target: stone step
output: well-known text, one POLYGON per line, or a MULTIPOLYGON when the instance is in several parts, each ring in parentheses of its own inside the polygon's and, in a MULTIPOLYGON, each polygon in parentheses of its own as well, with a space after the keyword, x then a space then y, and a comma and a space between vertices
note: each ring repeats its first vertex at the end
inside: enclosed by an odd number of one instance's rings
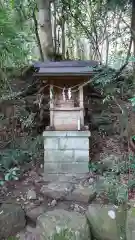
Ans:
POLYGON ((88 162, 79 162, 77 163, 73 162, 56 162, 52 163, 46 163, 44 169, 45 174, 68 174, 70 173, 74 175, 75 174, 82 174, 82 173, 84 174, 88 172, 88 162))

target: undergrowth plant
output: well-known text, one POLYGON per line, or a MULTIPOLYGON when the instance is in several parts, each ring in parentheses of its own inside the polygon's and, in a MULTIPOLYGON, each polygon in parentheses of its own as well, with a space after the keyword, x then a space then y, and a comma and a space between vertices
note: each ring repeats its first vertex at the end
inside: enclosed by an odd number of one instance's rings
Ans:
POLYGON ((21 165, 28 163, 32 161, 36 160, 41 157, 43 150, 43 145, 42 136, 38 135, 40 136, 35 137, 27 136, 24 140, 23 138, 23 142, 18 143, 20 139, 9 148, 0 153, 0 172, 3 173, 3 177, 0 181, 0 185, 2 186, 5 182, 5 181, 18 180, 21 173, 21 165))
MULTIPOLYGON (((101 195, 105 197, 109 200, 109 202, 120 207, 124 215, 124 211, 125 213, 124 218, 122 222, 118 222, 117 227, 120 233, 120 239, 122 239, 126 240, 126 231, 125 233, 126 225, 126 218, 127 206, 129 195, 129 191, 133 191, 132 190, 135 186, 135 182, 134 178, 132 178, 128 177, 127 183, 123 183, 121 180, 121 176, 125 174, 125 173, 129 175, 131 171, 132 172, 132 176, 135 176, 135 155, 129 153, 128 152, 129 156, 127 154, 127 159, 124 159, 124 161, 120 161, 114 165, 112 169, 109 169, 103 173, 103 183, 98 185, 98 183, 96 186, 97 192, 100 197, 101 195)), ((91 171, 95 171, 100 174, 101 172, 100 165, 96 163, 89 163, 88 167, 90 172, 91 171)), ((135 106, 135 97, 134 97, 130 99, 134 112, 135 106)), ((123 107, 119 106, 121 110, 122 119, 124 115, 123 107)), ((113 97, 108 97, 109 100, 116 99, 113 97)), ((135 135, 133 135, 131 140, 135 140, 135 135)), ((121 137, 123 136, 121 130, 121 137)), ((115 101, 117 105, 117 101, 115 101)), ((128 137, 127 140, 128 142, 128 137)))

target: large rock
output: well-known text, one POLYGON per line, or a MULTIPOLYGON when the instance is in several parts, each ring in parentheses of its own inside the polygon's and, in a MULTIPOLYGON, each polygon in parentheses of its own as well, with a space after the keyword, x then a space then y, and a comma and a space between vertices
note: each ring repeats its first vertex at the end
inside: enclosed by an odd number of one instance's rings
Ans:
POLYGON ((85 216, 81 215, 80 213, 74 212, 70 212, 60 209, 56 210, 50 211, 40 216, 37 221, 37 228, 40 233, 41 240, 55 239, 68 240, 91 240, 91 238, 88 226, 86 222, 85 216))
POLYGON ((50 198, 56 199, 56 200, 60 199, 64 199, 66 195, 70 193, 74 188, 74 185, 71 183, 59 181, 55 181, 57 182, 53 182, 47 185, 43 185, 41 189, 41 193, 45 196, 46 196, 50 198))
POLYGON ((22 230, 25 226, 26 223, 25 218, 25 214, 23 210, 19 205, 11 204, 3 204, 0 209, 0 239, 4 239, 14 235, 18 232, 22 230))
POLYGON ((79 185, 78 185, 73 192, 72 192, 68 195, 66 196, 66 200, 73 201, 81 202, 85 203, 89 203, 95 199, 96 197, 96 192, 93 186, 84 187, 79 185))
POLYGON ((126 230, 127 240, 135 240, 135 209, 133 206, 128 212, 127 219, 126 230))
POLYGON ((26 210, 26 215, 31 221, 36 222, 37 218, 43 213, 47 210, 46 209, 45 206, 39 206, 35 207, 36 208, 26 210))
POLYGON ((89 224, 92 234, 97 240, 124 240, 124 233, 123 228, 125 231, 126 223, 126 211, 121 210, 119 206, 119 208, 114 207, 116 206, 110 205, 102 206, 98 204, 94 204, 90 205, 86 214, 89 224))
POLYGON ((112 124, 112 120, 110 116, 109 115, 107 116, 108 115, 97 114, 93 114, 91 118, 91 122, 92 126, 93 129, 97 129, 100 125, 104 126, 102 125, 107 125, 112 124))
POLYGON ((37 230, 36 228, 30 227, 28 224, 27 226, 23 231, 19 232, 16 236, 17 237, 12 239, 16 240, 40 240, 40 234, 37 230))

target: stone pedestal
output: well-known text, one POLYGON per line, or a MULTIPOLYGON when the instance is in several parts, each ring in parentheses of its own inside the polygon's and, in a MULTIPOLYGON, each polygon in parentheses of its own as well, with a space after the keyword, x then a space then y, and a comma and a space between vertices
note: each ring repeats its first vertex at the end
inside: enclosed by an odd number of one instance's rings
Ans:
POLYGON ((90 131, 46 131, 43 133, 44 141, 44 168, 45 180, 49 179, 53 180, 56 179, 62 175, 70 174, 74 176, 81 175, 83 175, 88 172, 89 152, 89 143, 90 131))

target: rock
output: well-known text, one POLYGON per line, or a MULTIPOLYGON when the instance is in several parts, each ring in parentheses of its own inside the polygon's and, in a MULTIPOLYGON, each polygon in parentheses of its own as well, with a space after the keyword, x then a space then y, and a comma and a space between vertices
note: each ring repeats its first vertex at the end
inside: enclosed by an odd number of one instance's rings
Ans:
POLYGON ((32 190, 28 190, 27 195, 27 199, 30 200, 36 200, 37 199, 36 192, 35 191, 31 189, 32 190))
POLYGON ((93 184, 94 183, 94 179, 93 178, 89 178, 89 184, 93 184))
POLYGON ((86 203, 89 203, 96 198, 96 192, 93 186, 90 186, 86 187, 80 186, 78 185, 73 192, 70 193, 70 194, 66 196, 66 200, 70 201, 74 201, 86 203))
POLYGON ((59 200, 60 199, 64 199, 68 193, 69 194, 74 188, 74 185, 72 183, 64 182, 56 181, 58 182, 48 184, 47 186, 45 185, 42 186, 41 190, 40 190, 42 194, 53 199, 59 200))
POLYGON ((36 207, 32 209, 28 210, 30 209, 26 210, 26 216, 31 220, 34 222, 36 222, 37 218, 46 211, 46 208, 43 206, 40 206, 36 207))
POLYGON ((27 232, 32 233, 37 233, 38 232, 36 228, 34 227, 30 227, 32 226, 27 225, 26 230, 27 232))
POLYGON ((49 204, 53 207, 57 205, 57 201, 54 199, 55 200, 51 200, 53 201, 49 204))
POLYGON ((108 124, 112 125, 112 120, 110 116, 108 115, 104 116, 100 114, 92 114, 91 119, 92 130, 93 129, 97 129, 100 125, 104 126, 102 125, 110 125, 108 124))
POLYGON ((0 239, 5 239, 16 234, 24 228, 26 223, 25 219, 25 215, 24 211, 19 205, 15 204, 3 204, 0 208, 0 239))
POLYGON ((99 131, 102 132, 107 133, 108 136, 112 136, 114 133, 114 129, 113 124, 108 124, 110 125, 100 125, 99 127, 99 131))
POLYGON ((134 209, 135 207, 135 199, 130 199, 129 202, 129 206, 133 207, 134 209))
POLYGON ((71 174, 65 174, 63 177, 63 175, 59 177, 58 181, 60 182, 69 183, 76 183, 77 181, 76 177, 71 174))
POLYGON ((75 204, 74 207, 74 211, 79 212, 80 212, 80 209, 78 204, 75 204))
POLYGON ((77 212, 84 213, 86 212, 86 209, 83 207, 77 204, 73 204, 72 206, 71 204, 71 209, 77 212))
POLYGON ((106 205, 102 206, 99 204, 93 204, 91 205, 90 205, 86 214, 92 234, 96 239, 101 240, 115 240, 126 239, 122 237, 121 226, 123 230, 124 228, 125 230, 126 222, 126 211, 123 211, 119 208, 114 207, 116 206, 110 205, 106 205))
POLYGON ((130 209, 129 210, 127 216, 126 233, 127 239, 128 240, 135 240, 135 208, 133 207, 130 209))
POLYGON ((98 169, 102 171, 100 172, 102 172, 113 169, 114 170, 116 170, 115 167, 117 163, 118 163, 120 159, 119 156, 118 156, 111 154, 111 155, 104 157, 102 157, 100 162, 98 164, 98 169))
POLYGON ((79 213, 73 212, 69 212, 65 210, 61 209, 57 209, 57 210, 50 211, 40 216, 37 221, 37 228, 39 229, 41 240, 55 239, 68 240, 75 240, 73 239, 80 240, 91 240, 91 238, 88 226, 86 222, 85 216, 84 216, 79 213))
POLYGON ((21 232, 16 235, 16 238, 20 240, 40 240, 40 235, 35 229, 31 229, 31 230, 30 232, 28 228, 28 230, 26 229, 25 231, 21 232))

